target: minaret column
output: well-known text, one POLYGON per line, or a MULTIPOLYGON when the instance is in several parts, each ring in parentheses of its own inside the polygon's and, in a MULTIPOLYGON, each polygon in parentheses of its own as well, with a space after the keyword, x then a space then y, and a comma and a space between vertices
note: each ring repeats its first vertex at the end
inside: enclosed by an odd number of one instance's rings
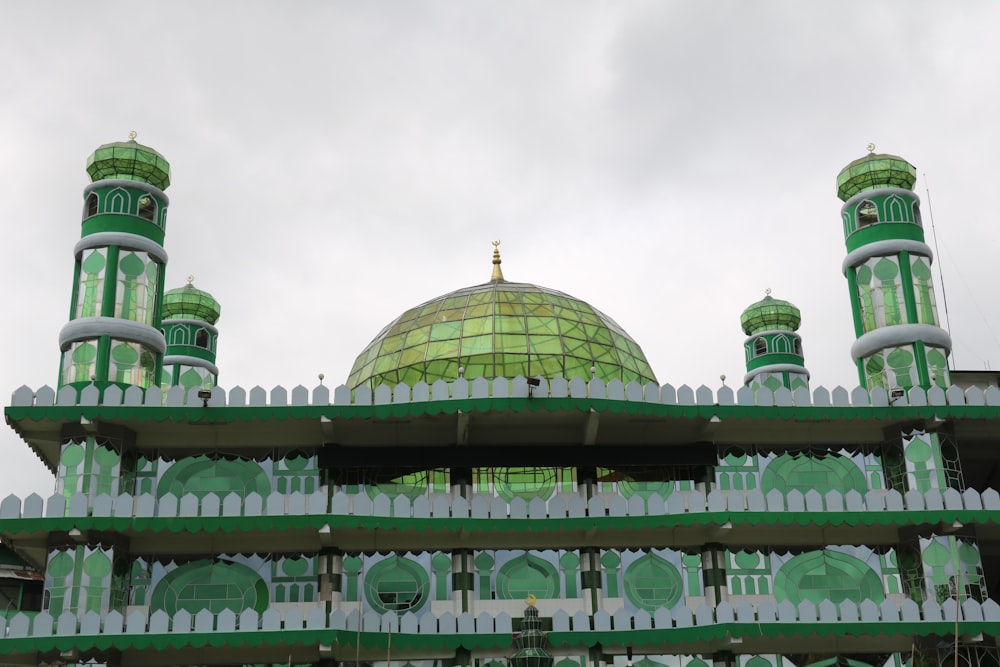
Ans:
POLYGON ((849 284, 856 339, 850 351, 857 365, 860 382, 864 387, 906 390, 912 387, 949 386, 950 380, 947 358, 951 350, 951 337, 938 322, 931 270, 933 254, 925 242, 918 197, 912 190, 916 177, 916 168, 898 156, 872 153, 847 165, 838 176, 838 197, 844 202, 841 212, 847 252, 842 268, 849 284))
POLYGON ((189 276, 187 286, 168 291, 164 297, 162 311, 162 325, 166 343, 161 384, 165 390, 172 386, 180 386, 187 390, 196 388, 211 389, 217 385, 219 370, 215 364, 217 351, 218 330, 215 326, 221 312, 220 304, 207 292, 194 288, 193 276, 189 276))
POLYGON ((164 272, 168 257, 163 247, 168 199, 163 191, 169 184, 169 164, 155 150, 134 142, 134 133, 131 141, 103 145, 88 159, 87 170, 93 182, 85 189, 81 240, 76 244, 74 278, 69 321, 62 329, 59 340, 62 357, 58 384, 81 388, 89 384, 149 387, 157 383, 166 343, 160 328, 164 272))
POLYGON ((801 338, 797 332, 801 322, 801 315, 798 308, 789 302, 772 298, 768 288, 764 299, 747 307, 741 315, 741 326, 747 337, 744 343, 747 372, 743 383, 755 390, 761 386, 774 391, 783 387, 793 391, 800 388, 807 388, 810 376, 805 366, 801 338))

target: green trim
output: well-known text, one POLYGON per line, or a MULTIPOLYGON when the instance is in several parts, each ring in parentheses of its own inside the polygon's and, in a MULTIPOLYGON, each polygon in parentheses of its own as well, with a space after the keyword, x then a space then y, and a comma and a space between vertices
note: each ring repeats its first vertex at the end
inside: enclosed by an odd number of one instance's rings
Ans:
POLYGON ((750 372, 760 367, 778 364, 787 364, 799 366, 804 366, 804 356, 788 353, 766 353, 748 361, 746 365, 747 371, 750 372))
POLYGON ((717 589, 721 587, 726 587, 727 581, 727 572, 723 569, 703 569, 703 583, 706 588, 713 587, 717 589))
POLYGON ((70 310, 68 316, 68 322, 76 318, 77 302, 79 295, 79 286, 80 274, 82 270, 82 258, 74 261, 74 267, 73 284, 70 303, 70 310))
POLYGON ((184 355, 194 357, 214 364, 217 355, 210 350, 192 345, 179 345, 167 343, 167 353, 163 356, 184 355))
POLYGON ((454 572, 452 575, 452 587, 454 591, 470 591, 474 590, 474 584, 475 574, 471 572, 454 572))
POLYGON ((81 237, 85 237, 102 232, 118 232, 138 235, 146 238, 156 243, 162 247, 165 239, 165 232, 155 223, 135 215, 124 213, 100 214, 90 217, 82 223, 82 232, 81 237))
POLYGON ((584 589, 601 589, 601 571, 597 570, 590 570, 588 571, 581 571, 581 587, 584 589))
MULTIPOLYGON (((846 275, 848 281, 850 297, 855 333, 856 338, 860 338, 865 333, 863 323, 860 300, 858 293, 858 287, 856 273, 856 268, 847 268, 846 275)), ((864 379, 862 376, 861 381, 861 386, 864 386, 864 379)))
POLYGON ((918 375, 918 384, 926 389, 930 388, 934 384, 931 380, 927 361, 925 343, 921 340, 914 341, 914 361, 918 375))
POLYGON ((107 255, 100 316, 110 318, 115 318, 116 296, 116 290, 118 286, 119 278, 119 260, 120 250, 118 246, 113 245, 107 247, 107 255))
POLYGON ((910 255, 909 251, 903 250, 899 252, 898 261, 900 272, 900 277, 902 284, 905 310, 908 323, 919 323, 913 288, 913 279, 910 262, 910 255))
POLYGON ((803 422, 855 421, 882 422, 886 426, 924 419, 932 414, 949 419, 1000 419, 1000 406, 952 405, 928 406, 754 406, 732 405, 683 405, 590 398, 490 398, 483 398, 368 405, 323 405, 244 407, 78 406, 9 406, 3 409, 8 421, 16 428, 19 421, 79 422, 81 416, 93 421, 146 423, 150 424, 168 421, 198 424, 302 420, 317 421, 324 417, 331 420, 350 419, 374 420, 466 413, 519 413, 572 411, 635 415, 666 419, 722 419, 775 420, 803 422))
MULTIPOLYGON (((360 643, 361 648, 387 650, 390 641, 393 650, 456 650, 462 647, 469 650, 507 650, 511 643, 511 633, 441 634, 418 634, 370 632, 358 632, 354 630, 297 630, 283 629, 277 631, 140 634, 80 635, 0 639, 0 656, 34 655, 51 651, 127 649, 221 649, 228 652, 240 647, 314 645, 328 645, 351 651, 360 643)), ((954 630, 954 621, 920 621, 887 623, 851 622, 729 623, 690 627, 642 630, 547 632, 547 638, 551 646, 573 648, 642 646, 646 651, 650 647, 671 647, 675 652, 677 645, 719 641, 732 637, 756 638, 801 637, 866 637, 949 636, 954 630)), ((1000 635, 1000 621, 962 621, 963 634, 1000 635)))
POLYGON ((846 247, 849 253, 869 243, 886 240, 903 239, 917 241, 923 243, 925 240, 922 228, 915 223, 899 222, 885 222, 866 226, 859 229, 849 236, 846 241, 846 247))
POLYGON ((98 342, 98 354, 95 368, 96 382, 109 382, 110 357, 111 339, 110 335, 104 334, 99 337, 98 342))
POLYGON ((330 514, 273 516, 215 517, 71 517, 0 519, 0 535, 7 537, 36 537, 43 542, 48 533, 68 531, 75 527, 80 530, 117 532, 126 536, 144 533, 257 532, 314 533, 325 526, 338 531, 370 531, 424 533, 515 533, 544 532, 554 534, 596 530, 608 535, 628 530, 667 529, 719 525, 729 521, 735 526, 812 526, 817 527, 856 526, 932 526, 941 522, 986 525, 1000 525, 1000 512, 993 510, 943 510, 828 512, 795 512, 784 510, 771 512, 730 511, 638 516, 523 519, 498 518, 494 519, 385 517, 330 514))

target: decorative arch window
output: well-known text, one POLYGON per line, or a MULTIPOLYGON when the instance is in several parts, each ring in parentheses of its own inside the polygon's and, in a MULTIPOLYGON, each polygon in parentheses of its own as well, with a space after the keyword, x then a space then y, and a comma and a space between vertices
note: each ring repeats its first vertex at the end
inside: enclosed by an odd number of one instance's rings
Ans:
POLYGON ((98 213, 99 200, 97 194, 92 192, 88 196, 85 203, 85 219, 93 216, 98 213))
POLYGON ((823 495, 834 489, 842 494, 853 490, 863 494, 870 490, 864 473, 854 461, 847 457, 835 454, 824 456, 782 454, 770 463, 764 471, 761 478, 761 491, 766 494, 775 488, 784 494, 794 490, 804 493, 814 489, 823 495))
POLYGON ((863 200, 858 206, 856 212, 857 221, 859 227, 865 226, 879 222, 876 204, 870 200, 863 200))
POLYGON ((670 608, 676 605, 682 596, 683 586, 681 575, 675 566, 656 554, 648 553, 629 566, 623 576, 626 597, 638 608, 650 611, 665 607, 670 608))
POLYGON ((903 199, 894 195, 885 202, 884 206, 887 216, 887 221, 894 222, 910 222, 909 213, 903 199))
POLYGON ((427 572, 417 562, 395 555, 374 565, 365 576, 364 591, 369 605, 380 613, 393 612, 397 613, 416 612, 426 604, 429 596, 430 582, 427 572))
POLYGON ((260 613, 267 609, 270 599, 268 586, 258 573, 243 564, 216 559, 206 559, 185 564, 170 572, 157 584, 150 597, 150 610, 164 610, 171 616, 182 610, 195 614, 205 608, 215 614, 228 609, 238 614, 247 609, 253 609, 260 613))
POLYGON ((151 222, 155 222, 156 218, 156 203, 154 198, 150 194, 145 194, 140 196, 138 202, 138 216, 151 222))
POLYGON ((189 493, 201 498, 210 493, 216 493, 221 499, 230 493, 234 493, 244 498, 251 493, 255 492, 265 498, 271 493, 271 482, 258 462, 246 459, 214 459, 201 455, 177 461, 164 474, 157 486, 157 496, 161 497, 168 493, 180 498, 189 493))
POLYGON ((856 227, 854 217, 850 213, 846 211, 842 213, 842 221, 844 229, 845 237, 851 234, 856 231, 856 227))
POLYGON ((795 354, 801 356, 803 353, 801 339, 795 338, 793 342, 793 350, 795 354))
POLYGON ((849 600, 857 604, 869 599, 879 605, 885 598, 885 591, 881 578, 868 564, 854 556, 830 550, 803 553, 790 559, 777 572, 774 582, 774 593, 777 601, 789 600, 796 605, 806 600, 816 604, 828 600, 836 604, 849 600))
POLYGON ((753 344, 754 352, 754 356, 759 356, 765 354, 767 351, 767 345, 766 341, 762 338, 755 339, 753 344))
POLYGON ((171 332, 170 339, 170 344, 175 345, 182 345, 187 343, 187 332, 183 326, 175 326, 171 332))
POLYGON ((556 491, 557 483, 557 469, 548 467, 503 467, 492 470, 493 481, 497 495, 509 502, 516 497, 529 501, 534 498, 548 499, 556 491))
POLYGON ((106 197, 105 212, 110 213, 129 213, 131 206, 131 198, 128 192, 121 188, 114 188, 106 197))
POLYGON ((557 570, 551 563, 529 553, 523 555, 508 562, 501 567, 496 576, 496 590, 498 599, 524 599, 527 595, 532 594, 539 598, 553 598, 559 595, 559 580, 557 570))
POLYGON ((912 205, 912 210, 913 222, 918 225, 922 226, 922 220, 919 203, 915 201, 912 205))
POLYGON ((207 330, 203 328, 199 328, 196 334, 195 341, 195 345, 200 348, 208 349, 209 345, 209 335, 207 330))
POLYGON ((791 346, 787 337, 783 335, 779 335, 774 338, 773 343, 773 351, 780 353, 785 353, 789 352, 791 346))

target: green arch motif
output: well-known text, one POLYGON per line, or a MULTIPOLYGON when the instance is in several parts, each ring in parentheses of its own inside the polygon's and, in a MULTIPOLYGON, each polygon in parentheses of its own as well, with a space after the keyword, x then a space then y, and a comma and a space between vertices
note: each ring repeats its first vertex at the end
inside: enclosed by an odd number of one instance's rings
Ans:
POLYGON ((74 558, 65 551, 61 551, 49 561, 47 568, 47 574, 57 580, 64 578, 72 572, 74 568, 74 558))
POLYGON ((835 656, 810 663, 805 667, 873 667, 870 663, 860 661, 841 656, 835 656))
POLYGON ((658 494, 665 500, 672 492, 674 488, 674 481, 639 481, 635 480, 630 477, 627 477, 618 481, 618 488, 621 494, 627 499, 636 495, 647 501, 654 494, 658 494))
POLYGON ((825 599, 837 604, 847 600, 859 603, 865 600, 881 603, 885 598, 884 586, 877 573, 868 565, 856 557, 828 550, 804 553, 792 558, 779 569, 774 580, 774 592, 777 602, 788 600, 797 605, 807 600, 817 605, 825 599))
POLYGON ((398 496, 404 496, 411 500, 427 495, 429 482, 427 471, 420 471, 403 475, 386 482, 368 485, 366 489, 369 497, 374 498, 381 494, 385 494, 388 498, 394 498, 398 496))
POLYGON ((365 575, 364 591, 367 602, 374 609, 381 613, 392 612, 401 613, 418 611, 428 602, 430 583, 428 574, 418 563, 406 558, 395 555, 372 566, 365 575))
POLYGON ((553 598, 558 596, 559 591, 558 574, 555 567, 551 563, 526 552, 523 556, 514 559, 503 565, 497 573, 496 581, 497 599, 524 599, 527 595, 532 594, 539 598, 553 598))
POLYGON ((556 469, 547 467, 506 467, 494 469, 494 481, 496 492, 500 497, 509 502, 516 497, 529 501, 535 498, 548 499, 556 490, 556 469))
POLYGON ((829 491, 834 490, 844 493, 853 490, 863 494, 868 491, 868 485, 864 473, 848 458, 838 455, 822 457, 782 454, 769 464, 762 474, 761 485, 762 492, 766 494, 775 488, 784 494, 796 489, 804 493, 813 489, 824 495, 829 491))
POLYGON ((246 566, 235 562, 205 559, 183 565, 169 573, 157 584, 150 597, 150 611, 163 610, 172 615, 181 610, 194 614, 205 609, 216 615, 227 608, 238 614, 247 609, 253 609, 260 613, 267 609, 270 596, 268 586, 258 573, 246 566))
POLYGON ((648 553, 628 566, 624 574, 624 587, 626 596, 637 607, 650 612, 662 607, 673 608, 681 598, 683 587, 681 576, 676 567, 658 555, 652 553, 648 553))
POLYGON ((185 459, 177 462, 166 471, 157 486, 157 498, 162 497, 168 493, 173 493, 178 499, 190 492, 201 499, 209 493, 216 493, 221 499, 233 491, 243 498, 254 491, 265 498, 271 493, 271 484, 267 475, 257 462, 245 459, 220 459, 216 460, 201 455, 185 459))
POLYGON ((651 659, 647 657, 643 657, 633 663, 635 667, 667 667, 664 663, 657 661, 651 659))

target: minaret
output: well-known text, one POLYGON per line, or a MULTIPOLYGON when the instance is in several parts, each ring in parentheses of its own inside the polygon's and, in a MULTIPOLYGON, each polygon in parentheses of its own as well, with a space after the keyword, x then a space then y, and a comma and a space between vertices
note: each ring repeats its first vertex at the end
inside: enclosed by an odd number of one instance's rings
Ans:
POLYGON ((545 648, 547 642, 545 633, 542 629, 542 624, 536 604, 537 600, 535 594, 530 594, 526 601, 526 606, 520 632, 515 641, 517 650, 508 662, 511 667, 552 667, 554 659, 545 648))
POLYGON ((160 372, 165 343, 160 329, 160 309, 167 256, 163 246, 168 199, 163 191, 169 186, 169 163, 154 150, 137 143, 132 132, 129 141, 102 145, 89 157, 86 168, 93 182, 85 188, 81 240, 75 245, 75 268, 69 320, 60 333, 61 360, 59 385, 84 386, 88 384, 148 387, 155 384, 160 372))
POLYGON ((209 389, 218 384, 218 369, 215 364, 216 358, 218 331, 215 326, 221 311, 219 303, 208 293, 193 287, 193 276, 189 276, 187 286, 168 291, 164 296, 162 311, 162 328, 166 341, 166 351, 163 363, 162 385, 164 389, 174 386, 182 386, 187 390, 197 387, 209 389))
POLYGON ((768 289, 764 299, 749 306, 742 313, 740 319, 743 330, 748 337, 744 342, 747 372, 743 383, 753 389, 763 386, 773 391, 781 387, 794 390, 800 387, 808 387, 809 373, 804 364, 801 337, 796 333, 802 320, 799 309, 789 302, 772 298, 768 289))
POLYGON ((849 283, 856 338, 850 351, 857 365, 861 384, 867 388, 906 389, 913 387, 948 386, 950 382, 947 358, 951 349, 950 335, 939 326, 931 276, 932 251, 925 243, 917 196, 911 189, 916 179, 916 168, 898 156, 872 153, 845 166, 837 177, 838 197, 845 202, 841 209, 847 252, 842 268, 849 283))

